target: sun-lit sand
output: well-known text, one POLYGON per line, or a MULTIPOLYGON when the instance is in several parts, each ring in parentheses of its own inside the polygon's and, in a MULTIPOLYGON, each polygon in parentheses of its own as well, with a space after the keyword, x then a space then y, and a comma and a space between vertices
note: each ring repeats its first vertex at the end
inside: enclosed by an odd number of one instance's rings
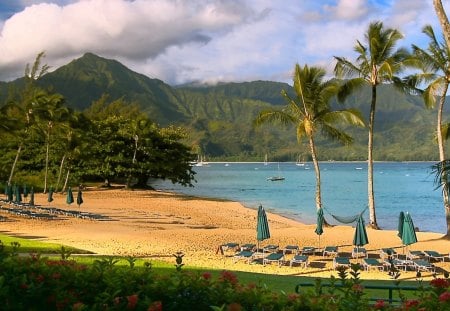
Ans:
MULTIPOLYGON (((45 241, 60 243, 106 255, 123 255, 166 260, 174 263, 173 254, 179 251, 184 253, 184 264, 219 269, 247 271, 262 273, 324 277, 337 274, 332 268, 332 261, 330 257, 310 256, 311 266, 307 268, 271 265, 249 264, 243 261, 234 262, 231 252, 223 254, 217 252, 218 246, 227 242, 246 243, 256 243, 256 210, 245 208, 240 203, 209 200, 155 191, 102 190, 90 189, 83 192, 84 202, 80 208, 83 212, 100 214, 108 219, 102 220, 90 220, 64 216, 60 216, 55 220, 36 220, 0 212, 6 219, 1 225, 2 231, 7 234, 30 237, 45 241)), ((316 225, 306 225, 272 213, 268 213, 271 236, 270 240, 263 241, 260 245, 275 244, 281 248, 287 245, 312 246, 319 247, 319 241, 314 231, 316 225)), ((354 228, 347 226, 325 227, 320 242, 320 246, 337 245, 340 252, 350 254, 352 247, 354 228)), ((368 229, 369 244, 365 246, 371 256, 378 255, 381 247, 394 247, 401 255, 405 251, 396 231, 376 230, 368 229)), ((423 232, 417 232, 419 242, 410 246, 410 250, 435 250, 439 252, 449 254, 450 250, 450 241, 442 238, 442 234, 423 232)), ((75 203, 69 206, 65 202, 67 196, 55 193, 53 202, 49 204, 45 194, 35 194, 35 204, 47 207, 55 207, 71 210, 79 210, 75 203)), ((362 273, 362 278, 371 279, 389 279, 387 272, 372 271, 362 273)), ((444 262, 435 262, 437 272, 450 271, 450 257, 444 262)), ((416 272, 402 272, 400 279, 416 279, 416 272)), ((428 279, 432 274, 427 272, 422 275, 428 279)))

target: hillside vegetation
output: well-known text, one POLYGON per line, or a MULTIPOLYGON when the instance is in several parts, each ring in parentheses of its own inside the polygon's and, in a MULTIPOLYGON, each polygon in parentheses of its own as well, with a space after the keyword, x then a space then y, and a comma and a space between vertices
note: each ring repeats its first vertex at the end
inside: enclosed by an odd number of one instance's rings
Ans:
MULTIPOLYGON (((252 121, 260 110, 272 106, 282 106, 284 102, 280 94, 282 88, 293 94, 290 84, 267 81, 259 81, 236 83, 224 83, 216 85, 186 85, 174 87, 163 82, 132 71, 117 61, 103 58, 88 52, 82 57, 71 62, 42 77, 39 82, 42 87, 51 88, 65 97, 67 106, 82 112, 106 93, 111 101, 121 99, 132 104, 137 104, 153 120, 162 126, 173 125, 185 127, 189 133, 188 143, 196 153, 202 154, 210 160, 244 161, 251 160, 261 161, 266 153, 273 161, 294 161, 299 155, 303 160, 308 160, 308 150, 305 143, 298 144, 295 137, 295 130, 291 128, 282 129, 272 126, 254 128, 252 121)), ((379 161, 426 160, 434 160, 438 159, 434 136, 436 111, 425 110, 421 97, 403 94, 388 86, 382 86, 379 91, 376 121, 374 158, 379 161)), ((356 141, 352 146, 344 147, 319 140, 319 160, 366 160, 367 129, 349 129, 356 141)), ((346 106, 360 109, 367 120, 370 97, 370 91, 366 89, 347 99, 346 106)), ((8 83, 0 83, 0 102, 5 103, 9 91, 22 85, 22 78, 8 83)))

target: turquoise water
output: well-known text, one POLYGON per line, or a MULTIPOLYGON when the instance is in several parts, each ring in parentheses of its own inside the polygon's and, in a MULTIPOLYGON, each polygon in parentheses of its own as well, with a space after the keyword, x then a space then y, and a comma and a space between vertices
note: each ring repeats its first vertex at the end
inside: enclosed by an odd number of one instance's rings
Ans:
MULTIPOLYGON (((211 163, 206 167, 195 167, 197 184, 192 188, 187 188, 164 181, 153 182, 152 186, 158 189, 205 197, 225 199, 241 202, 245 207, 256 208, 260 204, 270 211, 287 216, 308 224, 315 223, 316 212, 315 207, 315 173, 311 163, 307 163, 303 166, 297 166, 293 163, 279 163, 270 163, 266 165, 259 163, 211 163), (285 177, 285 181, 267 181, 267 177, 279 175, 285 177)), ((419 230, 446 233, 445 216, 440 189, 435 190, 434 177, 431 172, 431 162, 388 162, 374 164, 374 181, 376 212, 378 224, 384 229, 397 229, 399 211, 409 212, 419 230)), ((321 162, 322 197, 327 222, 338 224, 330 215, 349 216, 357 214, 367 207, 367 164, 354 162, 321 162)), ((368 219, 368 210, 364 214, 367 223, 368 219)))

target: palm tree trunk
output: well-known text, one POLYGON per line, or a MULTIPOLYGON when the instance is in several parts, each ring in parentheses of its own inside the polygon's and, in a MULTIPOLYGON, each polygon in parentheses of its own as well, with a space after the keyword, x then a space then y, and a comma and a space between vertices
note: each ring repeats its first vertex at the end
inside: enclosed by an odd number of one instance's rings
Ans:
POLYGON ((66 154, 64 154, 61 160, 58 176, 57 183, 56 182, 55 192, 58 192, 59 185, 61 180, 62 172, 66 156, 66 154))
POLYGON ((321 184, 320 169, 319 164, 317 158, 316 150, 313 136, 309 134, 309 142, 312 159, 315 171, 316 177, 316 192, 315 194, 316 208, 319 209, 322 207, 321 192, 321 184))
MULTIPOLYGON (((442 92, 442 96, 440 98, 438 111, 437 122, 437 136, 439 152, 439 159, 441 162, 445 160, 445 152, 444 139, 442 135, 442 116, 445 103, 446 94, 448 89, 449 84, 446 83, 442 92)), ((444 187, 442 192, 444 204, 446 219, 447 228, 447 232, 446 236, 450 238, 450 214, 449 195, 447 187, 444 187)), ((443 171, 442 178, 447 181, 447 173, 443 171)))
POLYGON ((68 169, 67 172, 64 185, 61 191, 63 194, 66 190, 67 186, 70 173, 70 169, 68 169))
POLYGON ((46 152, 45 169, 44 186, 44 193, 47 193, 47 184, 48 170, 49 152, 49 143, 48 138, 47 136, 47 141, 46 152))
POLYGON ((433 0, 433 4, 439 21, 440 23, 447 46, 450 47, 450 25, 447 16, 443 7, 442 2, 441 0, 433 0))
POLYGON ((15 159, 13 163, 8 181, 8 185, 11 185, 12 180, 14 173, 15 168, 19 158, 19 156, 21 152, 22 147, 22 143, 21 142, 17 151, 15 159))
POLYGON ((375 114, 377 93, 376 92, 376 85, 372 85, 372 98, 370 111, 369 122, 368 150, 368 196, 369 218, 369 223, 371 227, 375 229, 379 229, 376 219, 375 204, 374 190, 373 181, 373 135, 375 114))

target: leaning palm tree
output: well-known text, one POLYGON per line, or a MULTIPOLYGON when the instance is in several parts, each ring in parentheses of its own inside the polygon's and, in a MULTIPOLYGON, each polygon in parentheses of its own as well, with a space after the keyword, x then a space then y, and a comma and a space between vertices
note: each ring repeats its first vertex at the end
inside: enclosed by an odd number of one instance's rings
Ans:
MULTIPOLYGON (((440 163, 446 159, 444 140, 448 137, 449 131, 448 132, 449 124, 443 124, 443 113, 446 97, 450 82, 450 51, 445 41, 441 42, 437 39, 432 27, 428 25, 423 28, 423 32, 429 37, 430 41, 427 50, 424 50, 415 45, 412 46, 414 56, 410 64, 422 70, 422 72, 409 77, 409 82, 413 81, 413 86, 418 85, 427 85, 425 89, 421 92, 423 96, 425 104, 427 108, 434 108, 438 96, 439 99, 436 127, 436 134, 438 146, 439 158, 440 163)), ((450 211, 448 187, 443 187, 442 190, 445 211, 447 216, 447 222, 448 234, 450 234, 450 211)), ((442 179, 447 181, 446 170, 442 170, 442 179)))
POLYGON ((323 81, 325 74, 325 70, 317 67, 308 67, 306 64, 303 68, 298 64, 296 64, 293 78, 295 95, 292 99, 284 89, 282 94, 288 104, 280 110, 276 109, 269 109, 261 111, 254 122, 256 126, 267 122, 271 123, 278 122, 282 124, 295 126, 297 139, 299 143, 305 136, 309 141, 309 146, 316 176, 316 189, 315 200, 317 209, 322 208, 320 170, 315 142, 315 137, 318 129, 326 136, 341 143, 348 144, 352 142, 352 138, 334 125, 339 124, 349 124, 353 125, 364 126, 364 122, 359 112, 353 109, 332 110, 330 106, 330 101, 337 93, 339 89, 339 83, 335 80, 323 81))
POLYGON ((339 101, 344 101, 346 97, 364 85, 369 85, 371 88, 371 99, 368 129, 368 195, 369 219, 371 227, 378 229, 375 210, 375 202, 373 182, 373 134, 375 119, 375 115, 377 100, 377 86, 383 83, 400 82, 401 80, 396 75, 400 74, 404 68, 404 61, 408 54, 405 49, 399 49, 395 50, 395 46, 399 40, 403 37, 399 31, 391 28, 385 29, 381 22, 373 22, 369 26, 365 35, 366 45, 358 41, 354 48, 358 56, 354 64, 345 58, 341 57, 334 57, 337 61, 335 68, 335 73, 338 78, 351 78, 344 83, 342 90, 338 95, 339 101))
MULTIPOLYGON (((450 174, 450 160, 447 159, 439 162, 433 165, 433 172, 435 175, 435 184, 438 188, 442 188, 443 193, 449 193, 450 189, 450 182, 449 178, 450 174)), ((447 232, 445 236, 447 239, 450 238, 450 214, 449 207, 447 204, 445 207, 445 212, 447 228, 447 232)))

